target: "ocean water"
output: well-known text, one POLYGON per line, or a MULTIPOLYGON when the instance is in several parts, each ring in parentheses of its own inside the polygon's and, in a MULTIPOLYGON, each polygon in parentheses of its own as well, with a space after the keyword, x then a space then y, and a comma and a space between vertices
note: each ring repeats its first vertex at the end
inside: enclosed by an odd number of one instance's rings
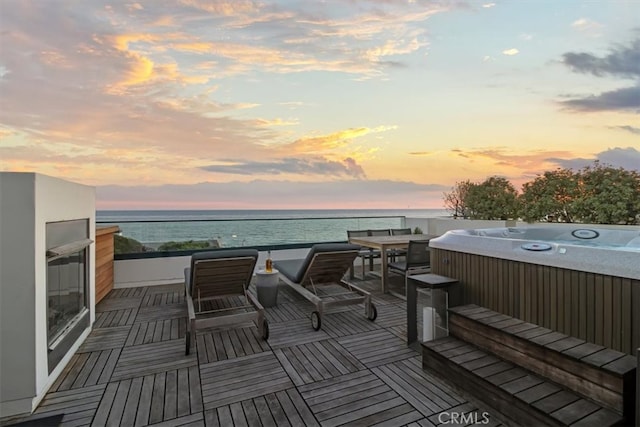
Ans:
POLYGON ((447 211, 438 209, 426 209, 424 210, 174 210, 96 211, 96 220, 99 225, 118 225, 123 236, 133 238, 151 247, 156 247, 165 242, 174 241, 205 240, 217 240, 222 247, 264 246, 285 244, 342 241, 347 240, 347 230, 389 228, 404 228, 404 217, 423 218, 447 216, 447 211))

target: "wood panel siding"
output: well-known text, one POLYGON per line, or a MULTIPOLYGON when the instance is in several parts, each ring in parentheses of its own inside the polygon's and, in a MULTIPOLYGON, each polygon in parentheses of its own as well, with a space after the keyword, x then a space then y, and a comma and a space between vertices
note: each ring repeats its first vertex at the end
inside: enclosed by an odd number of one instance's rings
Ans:
POLYGON ((634 354, 640 345, 640 279, 631 279, 546 266, 440 249, 432 248, 432 273, 458 279, 462 284, 464 294, 460 301, 452 301, 453 304, 476 304, 562 333, 629 354, 634 354))
POLYGON ((97 304, 113 289, 114 281, 114 234, 120 231, 117 226, 112 226, 108 227, 100 227, 96 228, 96 244, 95 248, 96 256, 95 266, 96 270, 95 275, 96 288, 95 293, 95 303, 97 304))

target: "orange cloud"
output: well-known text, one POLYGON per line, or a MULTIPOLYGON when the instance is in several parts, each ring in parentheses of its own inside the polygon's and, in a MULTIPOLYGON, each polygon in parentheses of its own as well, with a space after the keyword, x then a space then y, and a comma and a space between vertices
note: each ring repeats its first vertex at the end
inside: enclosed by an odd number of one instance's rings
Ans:
POLYGON ((403 40, 389 40, 384 43, 384 45, 368 50, 365 55, 370 61, 378 61, 381 57, 395 55, 402 55, 414 52, 427 45, 427 43, 419 41, 416 36, 407 42, 403 40))
POLYGON ((200 0, 180 0, 181 4, 195 8, 212 14, 219 15, 230 16, 242 13, 256 12, 260 11, 259 3, 251 1, 232 0, 224 1, 215 1, 215 2, 200 0))
POLYGON ((449 151, 456 157, 464 158, 465 164, 468 165, 474 164, 473 170, 473 174, 482 179, 497 173, 491 171, 500 171, 499 174, 508 178, 517 186, 535 176, 545 170, 552 170, 558 167, 558 162, 552 159, 557 158, 562 158, 571 159, 576 157, 576 153, 568 151, 551 151, 538 150, 514 152, 502 147, 496 147, 494 148, 471 150, 460 150, 458 149, 449 151))
POLYGON ((127 70, 121 80, 107 88, 107 92, 116 94, 124 92, 127 87, 133 86, 145 83, 152 79, 154 72, 154 64, 152 60, 145 56, 130 49, 130 44, 136 42, 144 41, 145 42, 152 42, 158 40, 158 37, 150 34, 125 34, 119 35, 112 38, 113 47, 119 51, 124 53, 129 62, 127 70))
POLYGON ((132 47, 143 43, 151 46, 151 51, 164 51, 170 48, 185 52, 198 53, 205 53, 211 51, 212 43, 194 42, 181 42, 187 37, 177 33, 160 36, 160 35, 136 33, 117 35, 111 39, 114 48, 123 53, 128 61, 128 68, 123 77, 116 83, 109 86, 107 92, 117 94, 121 94, 130 87, 155 82, 175 82, 187 85, 207 83, 211 77, 207 74, 186 75, 181 72, 177 63, 173 62, 161 64, 154 62, 148 54, 149 47, 141 54, 142 49, 132 47), (171 40, 178 40, 178 43, 166 43, 171 40))
POLYGON ((356 128, 339 131, 328 135, 301 138, 291 143, 285 145, 280 147, 286 151, 297 153, 316 153, 329 151, 339 149, 344 147, 351 143, 353 139, 365 136, 369 134, 382 132, 394 129, 396 129, 396 126, 382 126, 375 128, 356 128))
POLYGON ((258 126, 291 126, 296 125, 299 123, 298 121, 284 120, 280 118, 277 118, 272 120, 262 119, 256 119, 256 122, 258 126))
POLYGON ((187 43, 175 43, 170 46, 173 48, 181 51, 202 54, 210 53, 213 51, 215 44, 207 42, 189 42, 187 43))

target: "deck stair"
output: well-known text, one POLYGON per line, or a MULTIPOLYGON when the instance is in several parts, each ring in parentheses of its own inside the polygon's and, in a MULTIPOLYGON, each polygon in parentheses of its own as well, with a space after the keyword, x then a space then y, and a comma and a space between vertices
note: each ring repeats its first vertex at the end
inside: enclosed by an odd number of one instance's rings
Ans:
POLYGON ((474 396, 509 418, 517 425, 586 426, 633 425, 635 406, 635 383, 636 359, 632 356, 553 331, 476 305, 452 307, 449 311, 449 337, 423 343, 423 368, 452 381, 463 391, 474 396))

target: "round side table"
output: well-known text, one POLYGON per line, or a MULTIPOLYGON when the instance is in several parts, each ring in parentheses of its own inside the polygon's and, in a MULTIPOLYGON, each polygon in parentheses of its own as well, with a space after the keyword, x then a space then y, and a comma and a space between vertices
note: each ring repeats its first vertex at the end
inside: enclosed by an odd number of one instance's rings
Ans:
POLYGON ((275 306, 277 304, 277 300, 279 277, 279 271, 273 268, 272 271, 268 272, 264 270, 260 270, 256 272, 256 287, 258 300, 262 306, 266 308, 275 306))

